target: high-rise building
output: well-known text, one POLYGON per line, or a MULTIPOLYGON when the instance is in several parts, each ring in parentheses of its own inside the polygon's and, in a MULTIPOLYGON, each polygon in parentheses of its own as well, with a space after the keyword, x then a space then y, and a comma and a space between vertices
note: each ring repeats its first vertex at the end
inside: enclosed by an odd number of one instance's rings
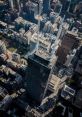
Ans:
POLYGON ((50 71, 51 70, 48 65, 49 65, 49 61, 46 60, 42 58, 35 54, 31 56, 29 56, 28 61, 28 71, 26 79, 27 81, 27 89, 28 95, 32 97, 32 100, 33 98, 36 102, 41 103, 43 96, 46 86, 47 82, 49 77, 50 71))
POLYGON ((50 0, 43 0, 43 11, 44 13, 48 13, 48 12, 50 9, 50 0))
POLYGON ((12 10, 17 9, 19 10, 19 13, 21 9, 20 6, 20 0, 9 0, 9 5, 12 10))
POLYGON ((24 9, 24 12, 26 12, 26 19, 27 19, 33 22, 35 21, 35 15, 38 14, 38 4, 31 1, 27 1, 29 2, 26 2, 24 9))
POLYGON ((70 51, 73 51, 73 49, 77 49, 79 45, 79 38, 76 36, 78 35, 72 32, 68 31, 66 35, 65 33, 65 37, 64 35, 61 45, 58 49, 57 52, 58 60, 57 61, 62 64, 66 64, 65 63, 67 59, 67 55, 68 55, 70 51))

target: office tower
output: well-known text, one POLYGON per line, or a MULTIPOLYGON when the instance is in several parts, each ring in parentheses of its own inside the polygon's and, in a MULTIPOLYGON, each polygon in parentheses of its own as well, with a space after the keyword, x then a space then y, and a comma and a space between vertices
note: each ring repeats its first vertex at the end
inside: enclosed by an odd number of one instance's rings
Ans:
POLYGON ((13 0, 9 0, 9 5, 12 10, 14 9, 14 5, 13 0))
POLYGON ((34 3, 30 1, 29 1, 25 4, 24 11, 25 13, 26 11, 26 19, 27 19, 34 22, 35 20, 35 15, 37 14, 38 8, 38 4, 36 3, 34 3))
POLYGON ((44 13, 48 13, 48 12, 50 9, 50 0, 43 0, 43 11, 44 13))
POLYGON ((46 86, 49 76, 50 70, 51 69, 47 66, 49 65, 49 61, 46 60, 42 58, 35 54, 31 56, 29 56, 28 61, 28 71, 26 79, 27 81, 27 91, 29 96, 31 96, 31 98, 32 98, 37 102, 40 104, 43 98, 43 96, 46 86))

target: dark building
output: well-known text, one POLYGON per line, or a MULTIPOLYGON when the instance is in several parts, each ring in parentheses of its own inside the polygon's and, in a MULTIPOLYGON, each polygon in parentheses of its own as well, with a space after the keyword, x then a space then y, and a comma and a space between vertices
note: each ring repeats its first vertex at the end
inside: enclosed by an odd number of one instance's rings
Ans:
POLYGON ((79 108, 82 109, 82 89, 80 89, 77 93, 76 97, 75 98, 74 105, 79 108))
POLYGON ((26 12, 25 16, 25 19, 27 19, 33 22, 36 22, 35 17, 38 13, 38 4, 36 3, 30 2, 32 1, 27 1, 29 2, 26 2, 24 9, 25 14, 26 12))
POLYGON ((43 11, 44 13, 48 13, 48 12, 50 9, 50 0, 43 0, 43 11))
POLYGON ((44 92, 46 86, 46 82, 47 83, 50 71, 50 68, 48 67, 49 63, 49 61, 45 60, 37 55, 35 54, 31 56, 29 56, 28 61, 28 66, 27 81, 27 91, 29 95, 30 96, 37 102, 41 103, 44 92))
POLYGON ((67 56, 71 50, 72 52, 73 49, 77 49, 79 45, 79 40, 77 36, 73 33, 72 34, 69 30, 66 35, 65 33, 65 37, 64 35, 61 45, 58 49, 57 51, 58 61, 59 63, 64 64, 66 62, 67 56))
POLYGON ((68 9, 69 9, 70 1, 71 0, 60 0, 63 6, 62 9, 62 14, 65 14, 68 9))

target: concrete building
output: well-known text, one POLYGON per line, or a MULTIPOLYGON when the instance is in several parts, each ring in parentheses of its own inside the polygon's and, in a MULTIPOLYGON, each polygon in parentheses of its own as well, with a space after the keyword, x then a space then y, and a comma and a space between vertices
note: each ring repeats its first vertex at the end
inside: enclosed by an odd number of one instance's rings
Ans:
POLYGON ((28 58, 28 66, 27 81, 27 91, 28 93, 31 97, 32 98, 37 102, 41 103, 43 95, 46 85, 46 83, 47 83, 50 72, 50 68, 48 67, 49 63, 50 62, 46 60, 34 54, 35 55, 33 55, 28 58))
POLYGON ((74 98, 75 94, 75 90, 70 87, 66 85, 65 85, 61 93, 61 97, 68 101, 73 103, 74 98))
POLYGON ((43 0, 43 11, 44 13, 48 13, 50 9, 50 0, 43 0))
POLYGON ((0 40, 0 54, 3 54, 1 53, 6 54, 6 49, 7 51, 6 46, 4 42, 0 40))
POLYGON ((58 77, 57 76, 52 74, 51 80, 50 80, 48 88, 50 91, 54 93, 58 93, 59 89, 61 89, 63 87, 65 80, 64 82, 62 77, 62 79, 58 77), (62 83, 62 81, 63 81, 63 82, 62 83))
POLYGON ((79 39, 77 34, 73 33, 72 34, 69 30, 66 35, 65 33, 65 37, 64 35, 63 39, 61 43, 61 46, 59 47, 57 51, 58 61, 59 62, 62 64, 64 64, 65 63, 67 58, 66 59, 67 55, 71 52, 69 51, 73 51, 73 49, 77 49, 79 45, 80 40, 79 39), (63 53, 63 54, 62 55, 62 53, 63 53))
POLYGON ((73 104, 75 104, 73 105, 80 109, 82 109, 82 89, 78 90, 78 91, 73 104))

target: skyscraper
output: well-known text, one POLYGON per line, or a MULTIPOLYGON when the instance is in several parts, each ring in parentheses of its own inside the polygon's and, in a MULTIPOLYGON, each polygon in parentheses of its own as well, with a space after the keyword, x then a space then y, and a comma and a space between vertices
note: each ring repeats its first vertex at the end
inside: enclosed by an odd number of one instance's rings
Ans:
POLYGON ((50 9, 50 0, 43 0, 43 11, 44 13, 48 13, 48 12, 50 9))
POLYGON ((50 71, 50 68, 48 67, 49 63, 50 62, 42 58, 35 54, 31 56, 29 56, 28 61, 28 71, 26 79, 27 81, 27 89, 28 95, 32 97, 36 102, 41 103, 43 96, 44 92, 48 79, 50 71))

